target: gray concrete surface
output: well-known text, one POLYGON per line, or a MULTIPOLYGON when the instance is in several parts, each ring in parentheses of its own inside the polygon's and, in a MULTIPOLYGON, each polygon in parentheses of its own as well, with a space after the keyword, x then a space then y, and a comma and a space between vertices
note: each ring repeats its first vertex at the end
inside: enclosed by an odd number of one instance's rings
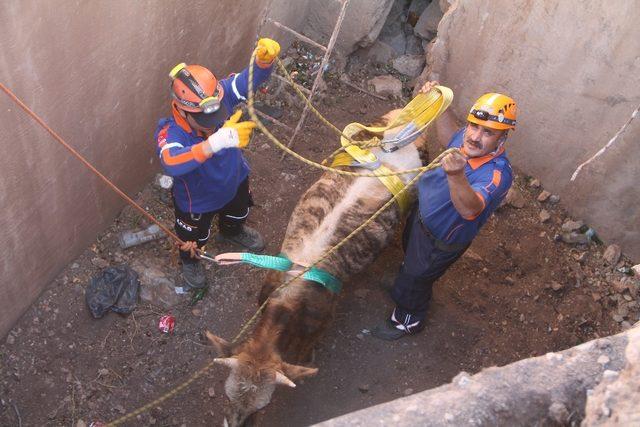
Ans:
POLYGON ((561 352, 522 360, 503 367, 488 368, 473 376, 463 373, 456 376, 451 383, 429 390, 345 415, 317 424, 322 427, 399 425, 406 426, 489 426, 574 425, 584 419, 588 399, 591 412, 598 412, 598 416, 608 419, 613 409, 617 422, 605 423, 594 423, 596 417, 592 415, 586 425, 633 425, 627 422, 639 419, 637 405, 628 404, 637 396, 637 378, 630 375, 625 378, 626 394, 615 400, 622 405, 615 406, 609 401, 606 406, 601 401, 591 402, 590 391, 602 383, 611 384, 611 378, 617 378, 621 371, 625 374, 637 369, 637 350, 640 325, 620 334, 588 342, 561 352), (599 412, 603 407, 608 409, 604 417, 599 412))
POLYGON ((489 2, 477 0, 454 1, 438 27, 438 39, 430 53, 434 71, 439 75, 441 83, 452 88, 455 94, 453 108, 462 118, 477 97, 486 92, 498 91, 510 94, 519 104, 518 128, 511 137, 507 150, 516 167, 539 178, 549 191, 559 194, 571 214, 593 226, 606 242, 620 244, 624 252, 636 260, 640 259, 640 194, 636 184, 640 178, 640 153, 636 148, 640 135, 640 119, 636 119, 611 149, 583 170, 574 183, 568 180, 578 165, 593 155, 613 137, 640 103, 640 25, 640 9, 636 2, 585 2, 574 0, 559 2, 534 2, 526 0, 507 2, 489 2))

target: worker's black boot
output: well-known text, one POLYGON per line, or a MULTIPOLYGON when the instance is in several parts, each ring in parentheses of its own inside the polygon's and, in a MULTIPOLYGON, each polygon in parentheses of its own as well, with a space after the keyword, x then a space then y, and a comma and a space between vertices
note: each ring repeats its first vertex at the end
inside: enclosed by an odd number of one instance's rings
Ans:
POLYGON ((239 232, 232 234, 224 231, 216 236, 216 241, 221 242, 227 241, 241 246, 253 252, 261 252, 265 247, 264 240, 258 231, 245 225, 242 225, 239 232))
POLYGON ((204 269, 200 261, 196 262, 183 262, 182 267, 182 275, 185 282, 188 287, 193 288, 204 288, 206 285, 206 277, 204 269))
POLYGON ((372 336, 376 338, 390 341, 399 339, 405 336, 415 334, 421 331, 424 327, 425 322, 423 316, 418 316, 405 313, 401 314, 402 310, 396 308, 389 319, 384 323, 373 328, 371 331, 372 336))

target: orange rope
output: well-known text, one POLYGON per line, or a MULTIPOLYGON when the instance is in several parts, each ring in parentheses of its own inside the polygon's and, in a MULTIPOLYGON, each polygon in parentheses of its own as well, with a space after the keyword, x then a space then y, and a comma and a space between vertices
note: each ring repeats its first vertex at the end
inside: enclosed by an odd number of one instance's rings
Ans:
MULTIPOLYGON (((166 234, 175 240, 178 244, 182 245, 185 243, 171 230, 160 222, 121 190, 91 164, 79 153, 75 149, 69 145, 54 131, 35 113, 31 110, 14 94, 4 84, 0 82, 0 88, 19 106, 49 133, 55 140, 61 144, 77 158, 90 170, 100 178, 114 191, 151 221, 158 225, 166 234)), ((205 252, 198 249, 198 253, 207 255, 205 252)))

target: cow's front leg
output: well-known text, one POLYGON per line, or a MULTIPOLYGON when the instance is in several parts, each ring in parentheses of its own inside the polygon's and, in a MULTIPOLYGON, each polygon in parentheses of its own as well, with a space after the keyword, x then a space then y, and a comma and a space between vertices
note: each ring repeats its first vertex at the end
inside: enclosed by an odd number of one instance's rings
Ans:
POLYGON ((284 273, 277 271, 271 270, 266 274, 258 299, 258 304, 262 305, 271 294, 283 283, 284 277, 284 273))

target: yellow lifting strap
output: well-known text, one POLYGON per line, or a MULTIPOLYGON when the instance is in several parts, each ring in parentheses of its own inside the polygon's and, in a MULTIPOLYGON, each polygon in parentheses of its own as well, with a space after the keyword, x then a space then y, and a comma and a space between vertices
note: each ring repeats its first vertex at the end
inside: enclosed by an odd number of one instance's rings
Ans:
MULTIPOLYGON (((350 138, 362 129, 374 134, 377 140, 384 143, 384 131, 399 127, 417 130, 408 136, 414 139, 432 122, 449 107, 453 99, 453 92, 449 88, 442 86, 436 86, 429 92, 419 94, 401 110, 391 123, 383 127, 368 127, 358 123, 351 123, 345 127, 343 133, 350 138)), ((347 138, 341 136, 341 143, 346 153, 340 153, 334 157, 331 167, 344 166, 357 166, 369 168, 377 175, 390 174, 392 171, 380 163, 377 157, 369 150, 351 144, 347 138)), ((410 202, 407 192, 399 194, 405 184, 397 174, 393 176, 382 176, 378 177, 396 199, 402 213, 408 210, 410 202)))

